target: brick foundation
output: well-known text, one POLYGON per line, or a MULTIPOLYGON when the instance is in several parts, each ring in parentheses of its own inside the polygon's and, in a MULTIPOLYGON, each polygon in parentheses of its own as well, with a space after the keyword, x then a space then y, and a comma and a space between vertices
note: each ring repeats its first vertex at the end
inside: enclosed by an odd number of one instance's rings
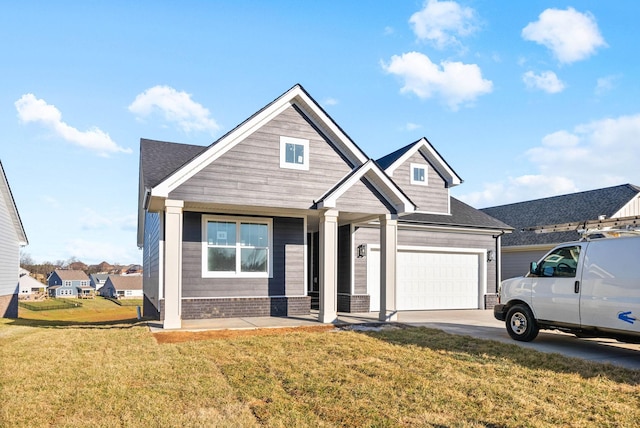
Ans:
POLYGON ((340 312, 354 313, 365 312, 370 312, 370 295, 354 295, 339 293, 337 297, 337 311, 340 312))
POLYGON ((8 295, 0 296, 0 317, 5 318, 18 318, 18 294, 10 294, 8 295))
MULTIPOLYGON (((182 319, 200 319, 223 318, 250 317, 266 317, 270 316, 281 317, 310 314, 311 298, 308 296, 294 297, 254 298, 238 298, 182 299, 182 319)), ((160 305, 161 308, 160 319, 164 319, 164 300, 160 305)))

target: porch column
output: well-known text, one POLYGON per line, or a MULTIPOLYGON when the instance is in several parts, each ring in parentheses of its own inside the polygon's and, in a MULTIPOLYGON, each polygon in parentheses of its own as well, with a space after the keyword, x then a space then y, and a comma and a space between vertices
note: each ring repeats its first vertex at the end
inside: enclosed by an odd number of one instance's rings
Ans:
POLYGON ((397 321, 396 298, 396 280, 397 276, 396 272, 397 248, 397 219, 395 215, 380 215, 380 304, 379 321, 397 321))
POLYGON ((319 234, 319 321, 323 323, 333 323, 337 318, 337 261, 338 211, 331 209, 320 213, 319 234))
POLYGON ((164 274, 164 321, 163 328, 168 329, 177 329, 181 328, 182 265, 182 240, 183 218, 183 210, 184 202, 180 200, 171 200, 167 199, 165 202, 165 241, 164 274))

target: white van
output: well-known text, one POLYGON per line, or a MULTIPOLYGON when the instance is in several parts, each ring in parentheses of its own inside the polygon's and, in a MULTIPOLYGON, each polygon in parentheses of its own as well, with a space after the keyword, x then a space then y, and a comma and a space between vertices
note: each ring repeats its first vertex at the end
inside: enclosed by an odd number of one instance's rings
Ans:
POLYGON ((514 340, 531 341, 537 336, 539 329, 556 329, 573 333, 579 337, 610 337, 621 341, 640 343, 640 236, 628 236, 624 237, 594 239, 562 244, 550 251, 538 262, 531 263, 529 272, 526 276, 502 281, 499 292, 499 304, 494 307, 494 318, 505 322, 507 331, 514 340))

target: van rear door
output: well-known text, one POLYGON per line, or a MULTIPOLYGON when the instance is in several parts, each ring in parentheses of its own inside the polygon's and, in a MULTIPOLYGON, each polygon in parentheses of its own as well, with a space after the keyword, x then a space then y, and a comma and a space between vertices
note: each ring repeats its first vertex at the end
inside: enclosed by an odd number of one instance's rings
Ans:
POLYGON ((583 286, 581 307, 582 323, 583 327, 594 327, 621 331, 640 332, 640 237, 621 237, 592 242, 587 251, 583 273, 583 286))
POLYGON ((586 243, 577 243, 558 247, 546 255, 538 264, 535 272, 530 273, 532 280, 532 300, 534 315, 539 320, 551 321, 569 325, 580 325, 580 283, 581 271, 580 256, 586 243))

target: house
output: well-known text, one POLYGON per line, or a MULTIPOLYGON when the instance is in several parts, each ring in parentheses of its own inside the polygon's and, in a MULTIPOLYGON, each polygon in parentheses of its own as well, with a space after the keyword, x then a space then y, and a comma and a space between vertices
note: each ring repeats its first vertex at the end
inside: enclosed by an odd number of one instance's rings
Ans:
POLYGON ((74 270, 57 269, 49 275, 47 282, 48 285, 47 290, 50 297, 59 298, 80 298, 88 296, 93 292, 89 278, 84 271, 74 270))
POLYGON ((124 270, 123 275, 142 275, 143 271, 143 267, 141 265, 137 264, 134 264, 127 266, 125 272, 124 270))
POLYGON ((27 238, 3 167, 0 161, 0 316, 7 318, 17 318, 18 314, 19 265, 20 253, 20 248, 28 244, 27 238))
POLYGON ((18 286, 19 284, 19 298, 29 297, 34 294, 39 294, 44 293, 45 285, 31 276, 27 270, 20 268, 18 286))
POLYGON ((132 299, 130 298, 141 299, 143 296, 143 280, 142 276, 138 275, 121 276, 115 275, 110 275, 106 281, 105 285, 100 289, 100 295, 104 297, 122 299, 132 299))
POLYGON ((326 324, 334 321, 338 312, 378 312, 380 320, 396 320, 398 310, 492 307, 499 279, 496 267, 500 236, 512 230, 509 226, 451 197, 450 189, 463 181, 424 137, 376 161, 367 156, 300 85, 296 85, 211 145, 199 146, 141 139, 138 224, 138 246, 143 248, 144 315, 163 320, 164 328, 179 328, 183 319, 250 316, 293 316, 310 313, 312 306, 318 308, 318 320, 326 324))
POLYGON ((581 222, 592 220, 627 217, 640 215, 640 187, 630 184, 616 186, 510 204, 486 208, 481 211, 510 225, 516 229, 513 233, 502 238, 502 277, 505 279, 526 274, 530 262, 539 260, 546 252, 560 243, 578 240, 582 236, 576 231, 543 233, 523 229, 538 226, 581 222))
POLYGON ((90 274, 89 277, 90 285, 97 293, 103 287, 106 281, 109 276, 109 274, 103 273, 99 273, 95 274, 90 274))

